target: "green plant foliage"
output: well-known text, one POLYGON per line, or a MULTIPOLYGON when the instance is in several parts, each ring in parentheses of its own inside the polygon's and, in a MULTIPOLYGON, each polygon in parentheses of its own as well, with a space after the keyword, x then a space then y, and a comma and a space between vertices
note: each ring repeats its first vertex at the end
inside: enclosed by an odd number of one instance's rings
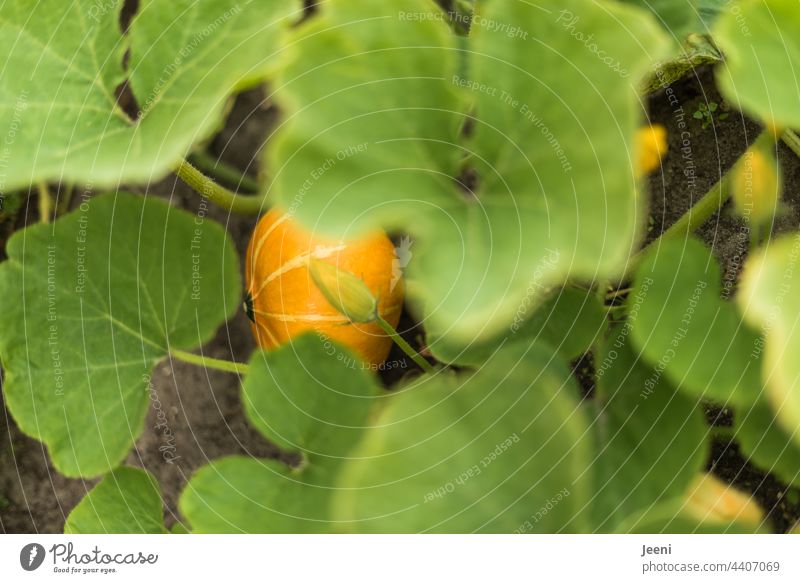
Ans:
POLYGON ((201 469, 190 481, 180 500, 180 509, 195 532, 318 532, 331 530, 329 503, 339 468, 363 433, 370 410, 381 402, 380 389, 374 374, 362 368, 356 357, 335 343, 321 340, 313 335, 306 335, 275 351, 268 353, 256 352, 251 361, 251 370, 243 386, 243 397, 248 418, 263 435, 288 451, 300 453, 304 460, 299 468, 293 469, 277 461, 253 459, 237 456, 215 461, 201 469))
POLYGON ((699 67, 720 63, 723 59, 722 55, 708 36, 696 34, 692 34, 684 40, 679 50, 668 59, 657 64, 654 71, 644 85, 643 92, 649 94, 673 85, 688 75, 693 74, 699 67))
POLYGON ((620 0, 624 3, 638 6, 644 9, 651 11, 663 28, 673 36, 676 41, 680 42, 688 34, 694 32, 705 32, 705 26, 699 10, 699 4, 704 4, 703 0, 620 0))
POLYGON ((609 339, 604 350, 598 357, 598 384, 595 429, 598 453, 594 464, 597 486, 592 505, 598 532, 613 531, 630 516, 656 507, 666 501, 681 498, 694 478, 703 468, 709 454, 706 439, 708 432, 699 402, 677 391, 666 377, 661 377, 650 387, 657 376, 653 368, 634 355, 623 332, 618 332, 609 339))
POLYGON ((352 236, 377 224, 404 227, 412 217, 427 221, 424 205, 451 206, 459 197, 452 183, 461 152, 456 144, 463 117, 464 101, 450 79, 457 69, 456 38, 444 22, 420 18, 438 11, 430 0, 389 0, 381 3, 364 0, 333 0, 318 7, 322 13, 294 31, 288 65, 281 71, 274 97, 282 105, 286 121, 268 149, 280 203, 297 211, 297 218, 319 231, 352 236))
POLYGON ((243 3, 232 0, 171 1, 142 0, 127 35, 122 33, 118 20, 122 0, 94 1, 45 0, 32 4, 23 0, 10 0, 0 5, 0 54, 4 55, 4 73, 0 79, 0 134, 14 136, 9 152, 5 188, 24 187, 36 181, 50 179, 83 181, 99 185, 115 186, 122 181, 148 181, 166 174, 194 143, 206 137, 215 128, 229 94, 241 83, 262 77, 274 68, 282 32, 298 14, 299 4, 276 0, 243 3), (133 92, 142 116, 133 123, 117 103, 116 90, 125 81, 133 92), (130 49, 128 65, 123 67, 123 54, 130 49))
POLYGON ((240 298, 237 256, 223 229, 214 222, 173 209, 161 200, 125 194, 100 196, 80 205, 79 209, 51 225, 37 225, 16 233, 7 244, 9 260, 0 265, 0 292, 5 302, 0 314, 0 354, 5 376, 4 388, 6 404, 22 431, 46 444, 55 467, 66 476, 95 476, 119 465, 142 430, 151 392, 149 376, 155 364, 168 355, 169 348, 192 349, 211 339, 217 328, 234 313, 240 298))
POLYGON ((748 260, 742 280, 738 304, 747 321, 764 333, 765 343, 758 346, 759 354, 763 351, 763 363, 761 372, 764 382, 767 399, 785 433, 794 439, 795 444, 800 444, 800 363, 797 357, 800 351, 800 234, 794 233, 772 243, 767 249, 748 260))
POLYGON ((308 457, 329 458, 332 463, 338 463, 361 437, 369 410, 379 404, 386 395, 381 395, 377 377, 348 350, 331 341, 323 340, 312 334, 308 334, 273 352, 258 352, 251 360, 253 367, 242 388, 245 410, 251 423, 268 439, 286 450, 299 452, 308 457))
POLYGON ((661 25, 673 36, 676 41, 681 42, 690 34, 695 33, 694 36, 709 34, 713 24, 730 0, 620 0, 624 3, 635 5, 652 12, 661 25))
POLYGON ((732 0, 693 0, 697 7, 697 11, 701 21, 705 26, 702 32, 711 32, 711 27, 723 12, 731 11, 732 0))
POLYGON ((528 532, 585 531, 588 527, 585 505, 591 492, 588 465, 591 460, 587 418, 578 401, 578 389, 567 368, 555 356, 551 349, 537 343, 526 350, 502 350, 475 374, 461 375, 445 372, 421 379, 390 399, 344 469, 333 505, 337 520, 358 532, 528 532))
MULTIPOLYGON (((647 125, 648 92, 667 87, 701 65, 715 65, 724 100, 701 102, 672 90, 659 97, 658 117, 671 114, 680 130, 716 125, 739 110, 776 130, 800 126, 800 98, 790 73, 800 68, 799 0, 574 0, 539 3, 522 0, 327 0, 323 2, 207 0, 8 0, 0 4, 0 220, 7 259, 0 266, 0 355, 3 401, 21 432, 44 443, 55 468, 67 477, 102 478, 65 520, 64 533, 551 533, 555 532, 676 533, 759 532, 770 513, 708 469, 710 433, 703 409, 714 403, 734 411, 731 445, 771 476, 800 488, 800 234, 768 238, 761 250, 757 231, 734 302, 712 252, 689 233, 726 200, 715 187, 665 234, 650 216, 650 247, 641 252, 648 202, 639 138, 647 125), (260 180, 250 197, 300 221, 317 239, 335 242, 382 230, 402 241, 392 268, 392 287, 402 279, 419 354, 395 333, 394 341, 423 371, 376 370, 322 334, 306 333, 269 352, 256 350, 248 365, 193 354, 234 314, 242 298, 238 256, 224 228, 207 218, 206 200, 237 212, 258 210, 181 160, 214 137, 206 159, 229 158, 215 147, 232 136, 219 130, 236 92, 267 85, 269 136, 252 147, 260 180), (191 477, 178 501, 182 521, 167 530, 158 481, 146 470, 120 466, 144 428, 156 365, 167 357, 242 375, 241 399, 246 419, 273 447, 269 460, 239 454, 211 460, 191 477), (151 196, 114 192, 122 183, 151 185, 177 168, 179 177, 204 197, 200 213, 192 215, 151 196), (633 274, 631 289, 614 288, 633 274)), ((332 243, 299 255, 268 278, 306 267, 320 289, 336 278, 332 243)), ((364 293, 363 273, 351 273, 345 286, 358 301, 341 307, 351 320, 372 321, 378 299, 364 293)), ((295 315, 304 322, 326 321, 324 315, 295 315)))
POLYGON ((198 470, 182 494, 180 500, 180 511, 187 519, 192 533, 324 533, 330 531, 329 512, 330 488, 308 483, 303 475, 275 460, 250 458, 242 456, 232 456, 216 460, 198 470))
POLYGON ((428 348, 439 361, 465 366, 478 366, 489 360, 494 352, 507 343, 519 343, 529 345, 535 342, 545 342, 556 349, 564 360, 570 361, 586 353, 602 336, 606 329, 606 312, 594 294, 581 290, 566 287, 551 297, 531 315, 526 319, 528 309, 534 309, 526 304, 516 316, 507 335, 484 342, 477 342, 459 350, 454 350, 450 344, 438 342, 435 338, 428 339, 428 348))
POLYGON ((739 521, 724 521, 704 520, 691 514, 682 500, 672 500, 660 504, 631 516, 618 526, 615 532, 623 534, 750 534, 762 532, 763 525, 750 524, 739 521))
POLYGON ((702 121, 702 129, 706 129, 712 126, 717 122, 724 121, 730 117, 723 103, 723 110, 718 113, 721 105, 713 101, 708 103, 702 102, 698 105, 698 109, 694 111, 693 118, 702 121))
POLYGON ((71 512, 68 517, 64 529, 65 534, 167 534, 164 524, 161 495, 156 479, 146 471, 130 467, 120 467, 105 476, 101 482, 91 490, 71 512))
POLYGON ((775 475, 788 484, 800 487, 800 449, 790 434, 783 430, 771 409, 765 403, 759 403, 750 409, 738 412, 736 416, 736 430, 735 437, 749 461, 763 470, 775 475))
POLYGON ((636 9, 571 0, 548 14, 526 1, 494 2, 479 5, 480 21, 496 23, 494 27, 473 24, 466 53, 458 51, 458 41, 427 0, 333 0, 320 6, 321 14, 296 30, 293 40, 297 53, 282 75, 274 95, 285 114, 285 121, 268 150, 268 166, 275 169, 273 188, 278 203, 293 210, 310 227, 343 237, 378 226, 410 231, 416 242, 407 274, 414 283, 414 304, 433 334, 457 349, 476 337, 489 338, 508 326, 531 288, 534 302, 571 275, 588 279, 619 272, 630 252, 638 227, 636 189, 631 168, 632 140, 641 108, 635 87, 649 66, 666 48, 667 43, 651 17, 636 9), (462 168, 478 172, 478 191, 467 192, 457 184, 462 168), (469 120, 475 127, 471 133, 463 130, 469 120), (585 41, 593 33, 596 44, 585 41))
POLYGON ((725 65, 718 69, 717 82, 727 100, 738 105, 740 109, 767 122, 781 126, 800 127, 800 103, 797 98, 797 90, 793 82, 787 82, 787 74, 797 70, 799 64, 800 12, 794 0, 742 0, 732 4, 717 21, 713 34, 717 43, 725 55, 725 65))
POLYGON ((711 400, 724 405, 749 406, 757 400, 763 387, 760 378, 761 358, 759 349, 760 336, 744 324, 734 305, 721 299, 721 273, 718 265, 708 249, 695 238, 666 241, 649 252, 636 274, 634 287, 629 300, 629 318, 633 345, 659 374, 664 374, 677 387, 693 397, 711 400))

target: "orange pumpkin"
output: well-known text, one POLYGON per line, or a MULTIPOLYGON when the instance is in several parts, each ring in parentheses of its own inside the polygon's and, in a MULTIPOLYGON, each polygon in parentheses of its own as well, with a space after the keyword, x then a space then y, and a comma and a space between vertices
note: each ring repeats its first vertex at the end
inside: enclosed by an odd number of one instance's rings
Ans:
POLYGON ((249 244, 246 257, 247 311, 253 322, 253 332, 260 347, 273 350, 304 331, 315 330, 324 338, 336 341, 350 348, 366 362, 374 366, 380 365, 387 357, 392 341, 376 323, 354 324, 332 306, 314 282, 309 271, 309 262, 314 259, 329 263, 362 279, 379 301, 378 313, 395 328, 400 318, 404 293, 393 243, 383 232, 352 242, 339 242, 317 237, 300 226, 289 214, 272 209, 260 219, 249 244))

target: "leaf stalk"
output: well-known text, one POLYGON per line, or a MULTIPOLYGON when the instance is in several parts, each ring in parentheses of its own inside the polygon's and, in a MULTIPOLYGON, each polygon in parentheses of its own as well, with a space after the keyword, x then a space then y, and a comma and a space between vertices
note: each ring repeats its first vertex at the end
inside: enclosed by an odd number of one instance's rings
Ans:
POLYGON ((435 373, 435 368, 429 363, 404 340, 390 323, 378 315, 376 321, 386 334, 391 337, 394 342, 426 373, 435 373))
POLYGON ((44 182, 40 182, 37 184, 38 196, 38 207, 40 222, 44 224, 49 224, 51 221, 51 217, 53 210, 53 203, 51 194, 48 185, 44 182))
POLYGON ((207 198, 215 204, 228 211, 249 215, 258 215, 266 208, 265 201, 266 195, 241 195, 222 186, 204 174, 186 160, 182 160, 175 169, 175 172, 180 179, 198 193, 207 198))
POLYGON ((242 363, 220 359, 213 358, 176 349, 172 349, 169 354, 174 358, 192 364, 203 367, 246 376, 249 372, 249 365, 242 363))
POLYGON ((251 193, 257 193, 260 189, 257 181, 234 167, 218 159, 206 152, 198 152, 190 156, 191 162, 198 170, 219 181, 251 193))

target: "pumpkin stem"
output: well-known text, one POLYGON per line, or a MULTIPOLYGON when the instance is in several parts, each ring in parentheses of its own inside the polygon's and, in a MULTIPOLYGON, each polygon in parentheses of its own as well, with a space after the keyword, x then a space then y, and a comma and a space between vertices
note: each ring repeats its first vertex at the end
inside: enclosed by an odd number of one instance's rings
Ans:
POLYGON ((213 358, 175 349, 171 349, 169 354, 178 360, 204 367, 237 374, 242 375, 248 374, 249 370, 249 365, 242 363, 213 358))
POLYGON ((38 206, 40 222, 47 224, 51 222, 51 217, 53 210, 53 206, 52 197, 47 183, 43 182, 39 182, 37 185, 38 193, 38 206))
POLYGON ((381 317, 377 315, 377 323, 408 356, 426 373, 434 373, 436 369, 418 353, 403 339, 392 325, 381 317))
POLYGON ((182 160, 175 169, 177 176, 195 191, 226 210, 243 214, 256 215, 266 209, 265 196, 259 195, 241 195, 222 186, 204 174, 186 160, 182 160))
POLYGON ((197 152, 190 156, 191 163, 200 171, 222 183, 235 186, 237 191, 241 190, 251 193, 258 193, 260 189, 258 181, 252 178, 231 165, 226 163, 212 155, 206 152, 197 152))
POLYGON ((794 154, 800 157, 800 137, 797 133, 790 129, 786 129, 788 130, 784 130, 780 137, 783 142, 792 150, 794 154))

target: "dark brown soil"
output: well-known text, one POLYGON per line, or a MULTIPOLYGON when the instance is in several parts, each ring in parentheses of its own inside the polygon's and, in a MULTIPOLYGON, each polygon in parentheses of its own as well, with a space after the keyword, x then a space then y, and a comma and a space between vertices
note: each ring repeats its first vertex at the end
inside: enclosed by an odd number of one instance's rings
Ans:
MULTIPOLYGON (((159 364, 152 378, 157 392, 144 432, 126 463, 147 468, 156 476, 163 490, 168 523, 178 521, 176 501, 186 481, 196 469, 215 458, 232 454, 273 457, 277 452, 245 420, 239 400, 239 380, 236 376, 202 369, 179 362, 159 364), (161 448, 169 448, 173 463, 167 463, 161 448), (166 417, 166 429, 156 416, 160 409, 166 417)), ((670 153, 661 172, 652 178, 652 205, 651 238, 667 227, 708 190, 757 136, 758 126, 732 110, 728 118, 702 130, 702 122, 691 117, 701 102, 721 102, 709 70, 701 70, 673 87, 676 103, 664 90, 652 96, 649 102, 651 119, 668 127, 670 138, 670 153), (685 157, 681 150, 681 131, 689 141, 685 157), (686 128, 678 128, 681 109, 686 128)), ((67 514, 93 484, 62 477, 52 469, 42 445, 20 434, 6 411, 0 418, 0 532, 60 533, 67 514)), ((258 150, 277 115, 260 91, 240 95, 221 134, 210 144, 210 151, 254 176, 257 171, 258 150)), ((752 493, 767 510, 777 532, 785 530, 800 517, 800 495, 746 463, 734 445, 716 443, 709 465, 717 475, 752 493)), ((701 228, 701 235, 721 261, 732 292, 747 248, 747 227, 726 208, 701 228)), ((211 356, 246 361, 254 347, 247 318, 242 311, 222 329, 204 351, 211 356)), ((781 152, 790 210, 779 222, 778 230, 797 228, 800 167, 794 155, 783 148, 781 152)), ((195 212, 200 199, 173 178, 151 186, 147 194, 168 197, 176 206, 195 212)), ((254 221, 214 209, 212 216, 225 225, 240 251, 244 251, 254 221)), ((388 387, 416 371, 398 349, 389 358, 405 364, 383 374, 388 387)), ((575 369, 587 395, 591 395, 591 357, 575 362, 575 369)), ((401 324, 408 341, 418 343, 421 332, 406 316, 401 324)), ((718 425, 730 424, 729 416, 709 407, 709 418, 718 425)))
POLYGON ((774 477, 753 466, 740 451, 736 443, 725 440, 715 440, 712 447, 712 455, 707 468, 729 483, 746 492, 751 492, 767 514, 767 519, 776 532, 786 532, 795 526, 800 516, 800 491, 796 488, 789 488, 774 477))

